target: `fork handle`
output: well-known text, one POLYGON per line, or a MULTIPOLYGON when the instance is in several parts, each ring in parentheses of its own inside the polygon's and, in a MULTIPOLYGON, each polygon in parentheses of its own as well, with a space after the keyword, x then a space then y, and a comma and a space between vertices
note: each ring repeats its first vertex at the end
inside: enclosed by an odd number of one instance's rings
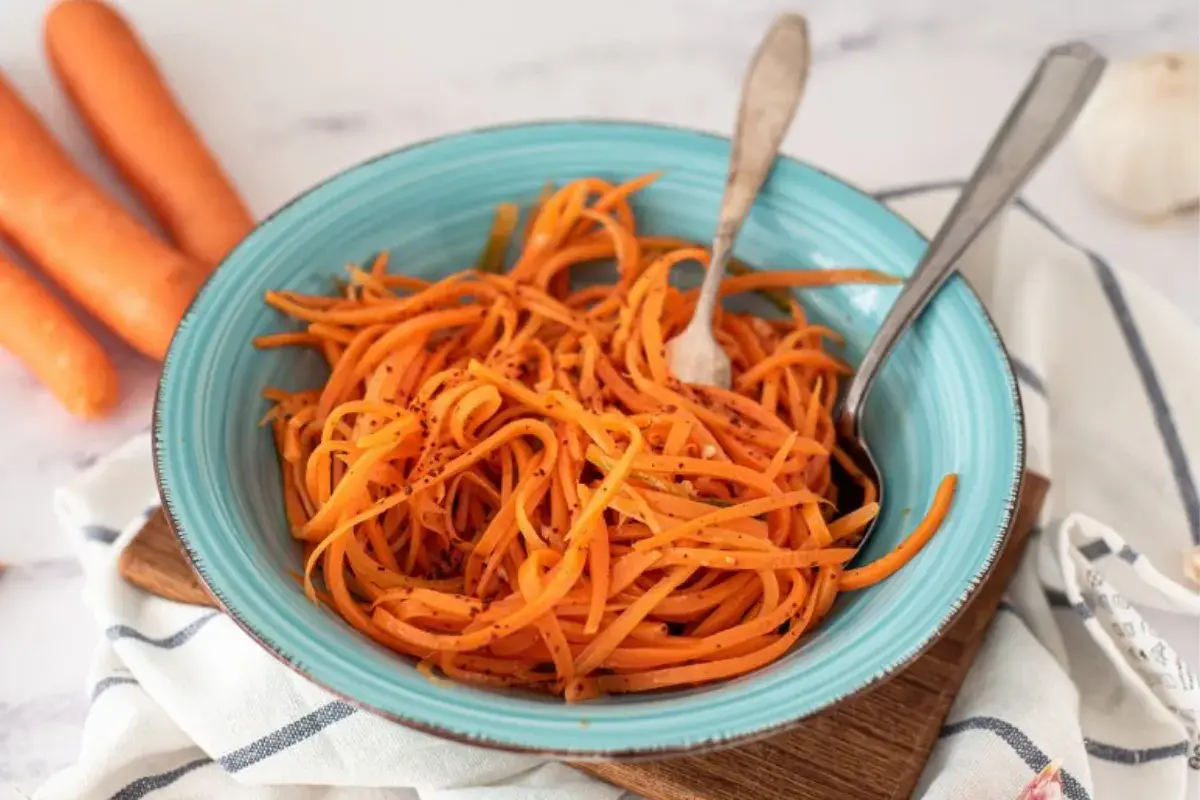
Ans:
POLYGON ((795 114, 806 84, 810 60, 810 50, 805 18, 798 14, 786 13, 779 16, 765 35, 745 76, 731 149, 730 166, 714 238, 711 258, 693 317, 694 324, 710 326, 718 296, 718 291, 735 239, 775 160, 782 140, 795 114))
POLYGON ((996 135, 871 342, 858 369, 846 388, 838 423, 845 433, 857 435, 860 413, 873 380, 891 349, 957 267, 960 257, 992 219, 1005 207, 1070 127, 1101 76, 1107 61, 1086 43, 1071 43, 1057 46, 1046 53, 996 135))

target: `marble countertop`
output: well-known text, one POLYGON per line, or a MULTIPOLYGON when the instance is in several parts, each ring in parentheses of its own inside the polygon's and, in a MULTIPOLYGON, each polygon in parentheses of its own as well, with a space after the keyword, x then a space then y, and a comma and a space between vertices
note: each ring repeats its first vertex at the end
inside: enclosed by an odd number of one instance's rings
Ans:
MULTIPOLYGON (((1192 0, 1146 0, 1138 4, 1027 0, 963 4, 949 0, 810 0, 804 3, 713 0, 617 0, 598 15, 578 4, 539 0, 519 4, 293 0, 286 7, 274 0, 127 0, 121 3, 156 52, 169 80, 257 213, 264 215, 319 178, 386 149, 462 128, 537 118, 595 117, 661 121, 713 130, 727 130, 747 55, 777 9, 796 6, 809 15, 815 40, 814 71, 805 105, 784 148, 869 188, 965 176, 1043 47, 1055 41, 1083 37, 1117 58, 1157 49, 1195 47, 1199 21, 1192 0)), ((72 421, 16 363, 0 352, 0 509, 0 561, 9 567, 0 580, 0 782, 30 793, 44 776, 74 760, 87 704, 83 678, 98 635, 80 599, 82 577, 51 510, 53 489, 148 422, 157 367, 106 337, 119 359, 127 393, 118 414, 103 424, 72 421)), ((1195 223, 1146 229, 1121 220, 1085 191, 1068 152, 1059 152, 1035 179, 1026 194, 1073 236, 1149 282, 1200 323, 1200 260, 1195 223)), ((49 73, 40 45, 40 21, 48 0, 5 0, 0 5, 0 66, 87 169, 120 194, 113 172, 102 163, 49 73)))

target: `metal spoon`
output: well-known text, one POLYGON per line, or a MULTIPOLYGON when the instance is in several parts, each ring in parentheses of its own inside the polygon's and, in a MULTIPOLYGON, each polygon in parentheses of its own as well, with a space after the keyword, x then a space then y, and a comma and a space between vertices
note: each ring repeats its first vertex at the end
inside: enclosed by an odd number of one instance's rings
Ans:
MULTIPOLYGON (((854 462, 876 482, 882 502, 884 488, 878 467, 861 432, 860 417, 869 390, 889 353, 941 286, 956 271, 960 257, 992 219, 1005 207, 1070 127, 1101 76, 1107 61, 1087 44, 1071 43, 1052 48, 1045 54, 905 286, 880 326, 857 370, 847 386, 835 420, 841 437, 840 445, 854 462)), ((859 541, 860 550, 874 529, 873 522, 859 541)))
POLYGON ((692 318, 687 328, 667 344, 667 352, 671 370, 681 380, 688 383, 728 387, 731 379, 731 361, 714 337, 713 322, 719 287, 732 251, 733 243, 775 160, 783 137, 789 127, 804 91, 810 60, 810 49, 805 18, 798 14, 783 14, 777 18, 759 46, 744 79, 735 131, 732 143, 729 169, 709 264, 692 318))

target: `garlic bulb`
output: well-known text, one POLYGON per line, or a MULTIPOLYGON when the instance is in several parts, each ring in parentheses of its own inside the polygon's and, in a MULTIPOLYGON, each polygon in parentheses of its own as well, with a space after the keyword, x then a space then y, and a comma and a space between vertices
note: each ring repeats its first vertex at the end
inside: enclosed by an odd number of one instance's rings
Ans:
POLYGON ((1101 196, 1133 216, 1148 221, 1159 221, 1196 208, 1200 193, 1200 57, 1195 53, 1158 53, 1135 60, 1111 64, 1074 127, 1072 136, 1086 179, 1101 196))

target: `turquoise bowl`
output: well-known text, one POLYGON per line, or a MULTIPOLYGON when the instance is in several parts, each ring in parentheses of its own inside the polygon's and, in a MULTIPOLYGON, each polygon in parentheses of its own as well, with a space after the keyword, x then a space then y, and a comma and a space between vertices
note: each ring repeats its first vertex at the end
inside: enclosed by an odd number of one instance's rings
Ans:
MULTIPOLYGON (((728 140, 696 132, 637 124, 565 122, 529 124, 458 134, 392 152, 345 171, 305 193, 265 220, 224 262, 199 294, 175 336, 163 371, 155 413, 156 465, 165 508, 199 574, 228 613, 265 648, 311 680, 370 710, 414 727, 475 744, 579 759, 661 755, 713 748, 776 732, 881 680, 910 662, 945 629, 984 579, 1002 547, 1015 507, 1024 460, 1019 391, 1004 348, 982 305, 962 279, 951 280, 896 350, 869 397, 864 423, 887 484, 886 506, 863 559, 875 559, 899 543, 930 503, 939 480, 949 471, 960 474, 959 493, 943 528, 913 561, 884 583, 841 597, 833 614, 788 655, 756 673, 703 688, 611 698, 579 704, 427 680, 409 662, 360 636, 335 615, 308 602, 289 573, 302 570, 301 549, 287 534, 274 444, 257 422, 266 408, 260 392, 266 385, 297 389, 317 386, 324 375, 320 360, 303 352, 257 352, 249 343, 254 336, 287 329, 288 323, 262 303, 268 288, 324 294, 344 265, 390 249, 393 268, 420 276, 440 276, 473 263, 485 239, 497 202, 532 202, 546 182, 594 175, 617 181, 662 168, 666 176, 636 197, 642 230, 707 241, 716 219, 729 149, 728 140)), ((911 273, 927 243, 910 225, 859 190, 802 162, 781 159, 740 235, 736 255, 759 268, 810 269, 863 264, 901 277, 911 273)), ((814 318, 846 334, 845 357, 857 361, 898 291, 895 286, 840 286, 804 292, 802 300, 814 318)))

